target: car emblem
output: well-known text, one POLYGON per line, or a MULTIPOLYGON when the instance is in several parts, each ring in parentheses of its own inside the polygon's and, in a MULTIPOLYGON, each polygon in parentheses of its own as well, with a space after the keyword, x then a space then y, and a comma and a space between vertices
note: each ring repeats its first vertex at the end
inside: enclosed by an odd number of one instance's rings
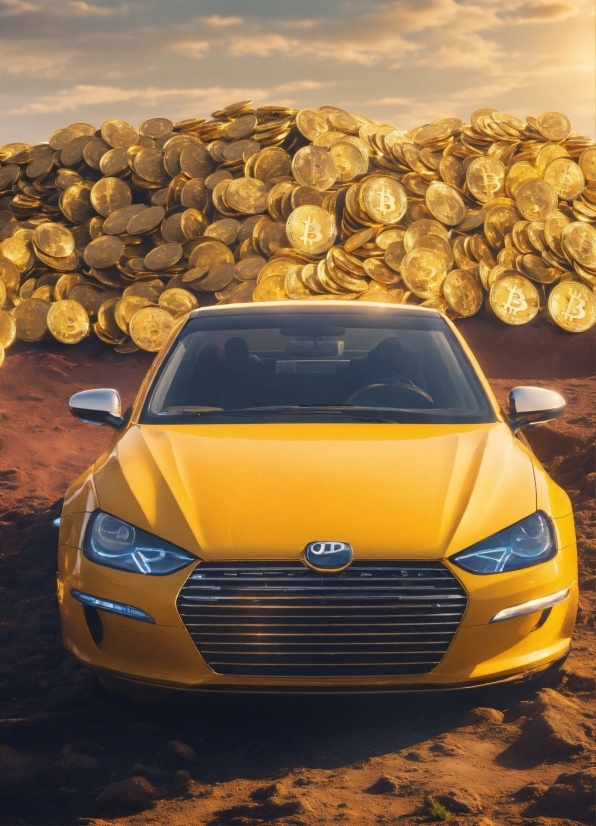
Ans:
POLYGON ((326 572, 337 572, 344 569, 349 566, 352 561, 353 555, 352 547, 348 543, 336 541, 316 541, 308 544, 305 549, 304 553, 305 563, 315 570, 326 572))

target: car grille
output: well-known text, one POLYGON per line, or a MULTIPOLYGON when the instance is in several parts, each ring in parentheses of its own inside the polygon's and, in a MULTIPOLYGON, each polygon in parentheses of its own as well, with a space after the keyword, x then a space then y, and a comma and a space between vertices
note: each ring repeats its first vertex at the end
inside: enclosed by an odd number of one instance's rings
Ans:
POLYGON ((440 663, 459 625, 468 601, 465 592, 451 572, 440 562, 356 562, 340 574, 319 574, 300 562, 258 563, 222 563, 202 562, 194 570, 178 596, 177 606, 181 617, 205 662, 219 675, 308 677, 333 676, 361 677, 426 674, 440 663))

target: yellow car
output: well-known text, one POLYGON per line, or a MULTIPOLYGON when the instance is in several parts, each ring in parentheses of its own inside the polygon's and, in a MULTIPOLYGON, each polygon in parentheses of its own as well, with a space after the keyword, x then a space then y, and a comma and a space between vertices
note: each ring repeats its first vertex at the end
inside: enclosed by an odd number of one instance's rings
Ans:
POLYGON ((127 692, 136 688, 240 691, 384 691, 447 689, 529 678, 563 661, 569 650, 578 601, 576 543, 570 498, 547 476, 519 429, 563 414, 566 401, 556 393, 541 388, 513 388, 508 412, 502 411, 471 352, 452 323, 434 309, 373 303, 292 301, 197 309, 174 331, 146 377, 132 410, 122 415, 116 390, 88 390, 71 397, 70 410, 77 418, 114 427, 112 444, 66 493, 60 527, 58 593, 65 645, 78 660, 96 671, 105 685, 127 692))

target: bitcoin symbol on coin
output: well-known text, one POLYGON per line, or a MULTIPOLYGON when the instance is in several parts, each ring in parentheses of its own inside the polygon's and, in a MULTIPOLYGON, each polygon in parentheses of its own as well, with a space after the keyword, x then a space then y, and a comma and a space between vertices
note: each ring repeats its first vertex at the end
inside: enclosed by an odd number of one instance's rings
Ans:
POLYGON ((495 193, 500 189, 501 184, 497 176, 492 172, 486 169, 482 169, 481 172, 482 180, 482 184, 484 191, 486 201, 490 200, 495 193))
POLYGON ((396 200, 390 189, 383 183, 376 193, 379 199, 378 208, 380 212, 385 213, 395 210, 396 200))
POLYGON ((507 299, 503 306, 506 311, 514 315, 527 309, 527 303, 524 295, 516 286, 509 286, 507 290, 509 294, 507 299))
POLYGON ((586 317, 586 300, 576 292, 572 291, 569 295, 566 309, 562 312, 562 316, 568 321, 577 321, 586 317))
POLYGON ((300 239, 305 244, 317 243, 323 239, 323 236, 321 232, 321 225, 313 219, 312 215, 308 215, 302 222, 304 227, 304 231, 300 239))

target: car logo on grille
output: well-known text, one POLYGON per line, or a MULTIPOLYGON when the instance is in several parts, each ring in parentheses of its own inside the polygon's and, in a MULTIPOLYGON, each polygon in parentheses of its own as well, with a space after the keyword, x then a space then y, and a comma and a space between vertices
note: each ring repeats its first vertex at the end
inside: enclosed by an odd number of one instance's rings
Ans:
POLYGON ((329 572, 336 572, 344 569, 352 563, 353 553, 352 547, 348 543, 336 541, 316 541, 308 544, 305 549, 304 556, 306 564, 312 568, 320 571, 329 572))

